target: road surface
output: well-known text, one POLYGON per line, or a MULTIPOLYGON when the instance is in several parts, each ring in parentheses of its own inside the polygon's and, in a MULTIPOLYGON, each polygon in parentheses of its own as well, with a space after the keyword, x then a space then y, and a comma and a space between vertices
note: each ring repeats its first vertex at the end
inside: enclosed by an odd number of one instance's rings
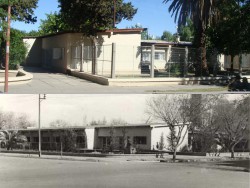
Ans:
POLYGON ((72 187, 101 188, 105 187, 110 188, 128 188, 132 187, 141 188, 179 188, 183 187, 188 188, 237 188, 249 188, 249 172, 228 170, 224 170, 196 165, 191 165, 188 163, 167 163, 139 161, 118 161, 120 160, 110 161, 91 162, 85 161, 76 161, 52 159, 26 158, 0 156, 0 188, 18 188, 22 187, 29 188, 37 187, 56 188, 72 187))

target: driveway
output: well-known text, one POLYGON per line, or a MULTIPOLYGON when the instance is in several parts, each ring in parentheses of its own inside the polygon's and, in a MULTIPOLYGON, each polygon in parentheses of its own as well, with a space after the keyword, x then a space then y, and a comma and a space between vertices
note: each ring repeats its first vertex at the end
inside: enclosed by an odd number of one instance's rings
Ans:
MULTIPOLYGON (((30 82, 22 84, 14 85, 9 85, 9 94, 36 94, 40 93, 53 94, 87 94, 91 93, 100 94, 114 94, 118 93, 133 94, 138 94, 157 93, 161 93, 192 92, 196 93, 203 92, 213 92, 222 93, 227 92, 226 89, 218 86, 204 85, 168 85, 146 86, 107 86, 101 85, 85 80, 74 77, 64 74, 50 71, 40 68, 29 67, 25 67, 24 70, 32 74, 33 74, 33 78, 30 82)), ((4 92, 4 86, 0 86, 0 92, 4 92)))

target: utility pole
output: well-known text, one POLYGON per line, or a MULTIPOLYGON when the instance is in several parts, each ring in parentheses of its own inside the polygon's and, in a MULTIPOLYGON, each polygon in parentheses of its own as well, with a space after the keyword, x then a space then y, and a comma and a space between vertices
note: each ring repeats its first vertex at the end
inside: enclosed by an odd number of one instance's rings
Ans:
POLYGON ((45 95, 44 93, 42 98, 40 93, 39 96, 39 101, 38 99, 39 105, 38 103, 39 107, 39 114, 38 119, 39 117, 38 122, 38 128, 39 142, 39 149, 38 147, 39 153, 39 157, 41 157, 41 112, 40 114, 41 110, 41 101, 46 99, 46 93, 45 95))
POLYGON ((10 30, 11 14, 11 8, 10 1, 8 1, 8 10, 7 25, 6 41, 6 55, 5 70, 5 77, 4 92, 7 93, 8 91, 8 79, 9 63, 9 59, 10 43, 10 30))

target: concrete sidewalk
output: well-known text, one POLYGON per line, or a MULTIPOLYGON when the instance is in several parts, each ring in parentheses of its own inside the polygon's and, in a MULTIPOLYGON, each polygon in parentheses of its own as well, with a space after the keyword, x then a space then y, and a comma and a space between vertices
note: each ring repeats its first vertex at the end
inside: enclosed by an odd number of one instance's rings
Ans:
MULTIPOLYGON (((58 155, 48 155, 42 154, 40 158, 43 159, 67 160, 77 161, 81 161, 102 162, 120 162, 131 161, 129 162, 138 161, 159 162, 172 162, 172 155, 170 155, 166 153, 165 152, 162 159, 159 155, 157 158, 155 154, 112 154, 104 156, 100 155, 100 157, 97 156, 99 155, 94 156, 82 155, 77 156, 63 155, 62 156, 58 155)), ((236 155, 235 159, 232 159, 226 155, 222 155, 221 157, 209 156, 199 156, 181 155, 177 155, 176 163, 177 162, 201 162, 222 161, 228 160, 245 159, 250 159, 250 155, 247 153, 243 155, 236 155)), ((30 153, 32 154, 24 153, 26 154, 18 153, 8 153, 0 152, 0 157, 14 157, 31 158, 35 158, 39 159, 39 158, 38 154, 30 153)))
MULTIPOLYGON (((211 85, 172 85, 138 86, 107 86, 101 85, 85 80, 64 74, 53 72, 48 71, 40 68, 31 68, 29 67, 24 70, 32 74, 33 74, 33 78, 30 82, 22 84, 14 85, 9 85, 9 94, 37 94, 41 93, 52 94, 105 94, 114 94, 118 93, 131 94, 139 94, 162 93, 198 93, 228 93, 226 87, 211 85)), ((0 93, 4 91, 4 87, 2 84, 0 87, 0 93)))

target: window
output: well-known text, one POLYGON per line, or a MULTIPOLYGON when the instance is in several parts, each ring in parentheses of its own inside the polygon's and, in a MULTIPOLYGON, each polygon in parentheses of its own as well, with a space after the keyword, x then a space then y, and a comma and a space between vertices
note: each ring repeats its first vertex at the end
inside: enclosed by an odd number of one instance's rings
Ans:
POLYGON ((39 142, 39 138, 37 137, 33 137, 33 142, 39 142))
POLYGON ((165 60, 165 52, 155 52, 155 60, 165 60))
POLYGON ((135 136, 133 139, 133 143, 136 144, 141 144, 146 145, 147 143, 147 138, 144 136, 135 136))
POLYGON ((151 61, 151 53, 149 52, 143 52, 142 55, 142 61, 151 61))
POLYGON ((42 137, 42 142, 50 142, 50 137, 42 137))
POLYGON ((72 50, 71 57, 72 55, 72 59, 80 59, 81 57, 81 53, 82 49, 81 46, 74 46, 70 49, 72 50))
POLYGON ((103 149, 104 148, 110 146, 110 137, 103 137, 101 139, 103 149))
POLYGON ((62 48, 53 48, 53 59, 55 60, 59 60, 63 59, 63 53, 64 49, 62 48))

